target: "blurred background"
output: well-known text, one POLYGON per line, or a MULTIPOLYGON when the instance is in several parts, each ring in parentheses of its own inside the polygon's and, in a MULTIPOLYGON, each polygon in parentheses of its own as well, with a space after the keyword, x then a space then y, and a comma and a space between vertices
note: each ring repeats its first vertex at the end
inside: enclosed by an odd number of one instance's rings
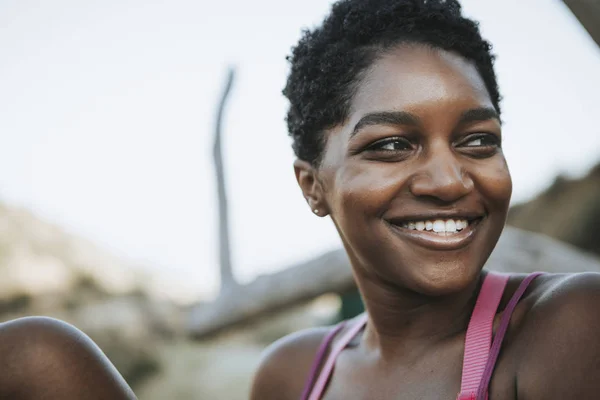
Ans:
MULTIPOLYGON (((0 322, 23 315, 49 315, 71 322, 89 334, 108 355, 142 399, 246 399, 252 374, 266 345, 289 332, 351 315, 360 307, 335 230, 328 219, 312 218, 293 177, 293 156, 284 120, 286 102, 281 93, 287 73, 286 56, 304 29, 320 22, 333 2, 321 0, 269 0, 216 2, 179 0, 1 1, 0 11, 0 322), (213 153, 218 108, 231 65, 236 72, 223 112, 220 147, 223 159, 222 182, 215 173, 213 153), (226 215, 217 188, 223 182, 227 198, 226 215)), ((600 4, 593 0, 504 0, 462 0, 465 14, 480 21, 483 35, 494 44, 500 88, 503 94, 504 148, 514 180, 513 205, 508 222, 514 227, 543 234, 532 241, 531 257, 540 257, 550 246, 568 261, 555 268, 595 269, 600 249, 600 110, 600 4)))

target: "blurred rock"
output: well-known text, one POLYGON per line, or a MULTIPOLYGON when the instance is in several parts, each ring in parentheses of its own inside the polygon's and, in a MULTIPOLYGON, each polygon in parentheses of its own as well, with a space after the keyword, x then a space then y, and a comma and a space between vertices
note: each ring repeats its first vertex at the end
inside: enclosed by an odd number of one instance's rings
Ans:
POLYGON ((0 321, 31 315, 43 315, 62 319, 76 326, 90 336, 101 348, 134 388, 162 370, 156 348, 175 337, 182 335, 184 310, 174 304, 156 299, 148 294, 145 284, 149 279, 139 269, 84 240, 68 233, 53 225, 37 218, 27 211, 0 204, 0 321))
POLYGON ((600 255, 600 163, 581 179, 569 179, 562 177, 558 177, 552 186, 538 196, 527 203, 515 205, 509 212, 508 221, 509 225, 529 231, 540 233, 572 245, 584 251, 600 255))
POLYGON ((81 280, 87 278, 103 291, 112 294, 127 293, 140 288, 149 278, 131 263, 114 256, 82 238, 69 234, 60 228, 36 217, 26 210, 15 207, 9 207, 0 203, 0 298, 7 298, 17 294, 25 293, 32 295, 70 292, 81 280))

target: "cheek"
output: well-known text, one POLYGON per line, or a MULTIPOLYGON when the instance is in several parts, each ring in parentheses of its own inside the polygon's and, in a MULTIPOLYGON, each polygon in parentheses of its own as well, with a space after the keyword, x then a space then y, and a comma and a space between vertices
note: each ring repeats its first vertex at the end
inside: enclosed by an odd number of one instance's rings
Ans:
POLYGON ((494 208, 507 209, 509 204, 512 193, 512 182, 509 170, 504 157, 500 157, 493 163, 488 164, 485 168, 481 167, 476 168, 474 173, 476 183, 482 193, 494 206, 494 208))
POLYGON ((335 198, 333 202, 341 217, 351 212, 366 216, 376 216, 382 214, 401 189, 405 178, 402 170, 392 163, 388 165, 379 163, 367 164, 359 165, 350 164, 339 169, 336 174, 332 193, 335 198))

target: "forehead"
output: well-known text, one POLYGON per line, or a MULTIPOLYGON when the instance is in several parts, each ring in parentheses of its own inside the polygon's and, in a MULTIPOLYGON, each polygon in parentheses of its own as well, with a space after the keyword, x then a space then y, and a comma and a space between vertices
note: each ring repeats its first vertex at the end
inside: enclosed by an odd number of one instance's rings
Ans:
POLYGON ((429 107, 436 106, 443 108, 449 106, 460 107, 460 103, 466 107, 487 106, 492 108, 492 103, 484 83, 473 63, 454 53, 421 45, 401 45, 378 58, 366 73, 353 99, 350 112, 351 116, 359 117, 365 113, 375 111, 400 110, 417 112, 424 111, 429 107))

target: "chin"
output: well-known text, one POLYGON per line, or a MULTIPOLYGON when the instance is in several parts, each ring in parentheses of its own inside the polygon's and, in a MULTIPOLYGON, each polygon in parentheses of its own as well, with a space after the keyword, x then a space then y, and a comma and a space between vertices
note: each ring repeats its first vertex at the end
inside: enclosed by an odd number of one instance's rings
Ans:
POLYGON ((425 295, 432 296, 445 296, 461 292, 474 283, 478 278, 481 272, 482 267, 475 265, 470 265, 454 261, 449 261, 445 262, 441 262, 421 268, 413 279, 415 286, 414 290, 425 295))
POLYGON ((396 256, 391 259, 381 257, 378 262, 370 264, 380 266, 379 271, 375 271, 376 275, 394 286, 427 296, 445 296, 463 292, 479 279, 485 260, 475 246, 451 252, 441 252, 417 251, 413 248, 398 252, 389 252, 393 254, 403 254, 403 257, 396 256))

